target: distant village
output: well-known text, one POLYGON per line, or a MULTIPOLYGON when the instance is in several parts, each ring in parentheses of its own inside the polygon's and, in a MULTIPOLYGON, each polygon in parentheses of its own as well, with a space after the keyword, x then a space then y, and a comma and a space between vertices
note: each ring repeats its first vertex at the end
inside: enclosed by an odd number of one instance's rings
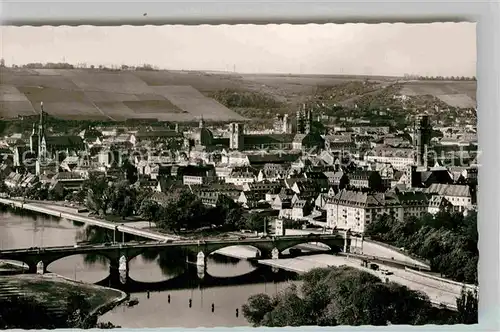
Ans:
POLYGON ((188 127, 179 123, 166 130, 156 130, 152 127, 132 130, 121 125, 102 127, 89 127, 77 135, 47 135, 43 102, 40 108, 40 117, 29 135, 18 133, 0 139, 0 175, 5 191, 21 193, 32 187, 45 186, 63 200, 65 196, 78 190, 92 173, 104 174, 111 180, 125 177, 123 163, 133 166, 142 185, 149 186, 153 191, 149 199, 161 204, 168 204, 168 194, 173 188, 184 187, 199 197, 204 204, 214 207, 222 195, 230 198, 248 210, 264 211, 275 219, 302 221, 329 229, 348 230, 354 233, 363 234, 367 225, 383 214, 389 214, 401 221, 410 216, 420 217, 425 213, 434 214, 442 210, 456 211, 466 214, 476 208, 478 162, 476 126, 472 125, 453 127, 438 127, 426 113, 416 116, 409 127, 395 132, 388 127, 370 125, 334 126, 325 133, 315 129, 314 123, 321 120, 308 105, 302 105, 295 115, 277 115, 272 127, 264 131, 249 131, 243 122, 209 127, 201 117, 197 127, 188 127), (441 132, 438 137, 432 132, 441 132))

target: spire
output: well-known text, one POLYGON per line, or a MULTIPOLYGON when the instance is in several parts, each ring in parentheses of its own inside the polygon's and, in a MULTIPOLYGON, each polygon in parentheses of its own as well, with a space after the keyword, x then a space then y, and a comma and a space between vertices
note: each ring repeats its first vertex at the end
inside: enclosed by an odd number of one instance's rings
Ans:
MULTIPOLYGON (((39 131, 42 131, 44 127, 44 117, 43 100, 40 104, 40 114, 39 127, 39 131)), ((38 133, 41 134, 41 133, 42 132, 38 133)))
POLYGON ((202 115, 199 122, 199 128, 204 128, 204 120, 202 115))

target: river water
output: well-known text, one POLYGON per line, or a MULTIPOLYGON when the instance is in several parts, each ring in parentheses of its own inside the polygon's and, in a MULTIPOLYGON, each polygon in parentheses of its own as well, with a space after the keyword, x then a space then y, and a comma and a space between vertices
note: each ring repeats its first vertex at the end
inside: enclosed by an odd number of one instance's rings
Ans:
MULTIPOLYGON (((201 280, 192 265, 186 263, 185 254, 171 253, 154 253, 136 257, 129 264, 129 282, 120 288, 130 293, 132 298, 136 298, 140 301, 136 306, 130 307, 122 305, 103 315, 100 321, 109 321, 116 325, 129 328, 185 327, 186 328, 223 326, 230 327, 249 325, 243 316, 241 307, 251 295, 261 293, 274 294, 293 282, 294 275, 283 271, 271 272, 269 268, 256 266, 245 260, 238 260, 216 255, 208 257, 206 276, 201 280), (239 316, 235 315, 238 308, 239 316), (215 309, 212 313, 212 303, 215 309)), ((98 242, 107 241, 114 236, 107 231, 86 228, 71 221, 28 213, 21 213, 0 208, 0 249, 72 245, 83 239, 98 242)), ((103 258, 79 255, 74 255, 54 262, 47 267, 49 271, 76 280, 92 283, 101 282, 109 276, 108 263, 103 258)))

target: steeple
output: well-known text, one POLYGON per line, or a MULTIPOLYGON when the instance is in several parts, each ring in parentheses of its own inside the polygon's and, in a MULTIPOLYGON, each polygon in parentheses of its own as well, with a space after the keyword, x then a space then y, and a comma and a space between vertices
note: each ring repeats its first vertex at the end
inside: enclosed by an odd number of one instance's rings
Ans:
POLYGON ((38 148, 37 154, 38 160, 39 163, 44 161, 45 159, 46 154, 45 135, 44 113, 43 106, 43 102, 41 102, 40 107, 41 107, 40 116, 40 121, 38 127, 38 144, 37 148, 38 148))
POLYGON ((203 116, 202 115, 199 122, 199 126, 200 130, 202 127, 203 129, 205 124, 204 121, 203 116))
POLYGON ((38 125, 39 133, 40 138, 44 133, 44 115, 43 102, 41 102, 40 105, 40 109, 41 109, 40 114, 39 127, 38 125))

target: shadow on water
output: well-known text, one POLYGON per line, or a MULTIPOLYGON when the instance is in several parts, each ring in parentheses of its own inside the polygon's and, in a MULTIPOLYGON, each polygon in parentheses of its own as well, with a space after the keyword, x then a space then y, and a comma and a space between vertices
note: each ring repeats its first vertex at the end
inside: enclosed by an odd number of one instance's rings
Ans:
POLYGON ((216 263, 220 264, 229 265, 236 265, 240 263, 240 259, 222 255, 217 253, 216 253, 209 255, 209 259, 216 263))
POLYGON ((174 277, 167 280, 156 282, 147 282, 137 281, 128 277, 125 284, 119 281, 119 276, 110 274, 107 278, 97 283, 99 285, 116 288, 129 293, 160 292, 170 290, 178 290, 202 288, 208 288, 241 285, 261 284, 273 282, 274 283, 297 280, 299 276, 295 273, 282 270, 275 270, 269 267, 261 266, 250 272, 242 275, 230 277, 214 277, 208 274, 200 276, 197 270, 196 266, 187 264, 184 272, 174 277))
POLYGON ((41 220, 49 222, 59 223, 61 220, 61 218, 54 216, 42 214, 38 212, 23 209, 19 208, 15 208, 2 204, 0 204, 0 212, 24 218, 33 220, 34 221, 41 220))

